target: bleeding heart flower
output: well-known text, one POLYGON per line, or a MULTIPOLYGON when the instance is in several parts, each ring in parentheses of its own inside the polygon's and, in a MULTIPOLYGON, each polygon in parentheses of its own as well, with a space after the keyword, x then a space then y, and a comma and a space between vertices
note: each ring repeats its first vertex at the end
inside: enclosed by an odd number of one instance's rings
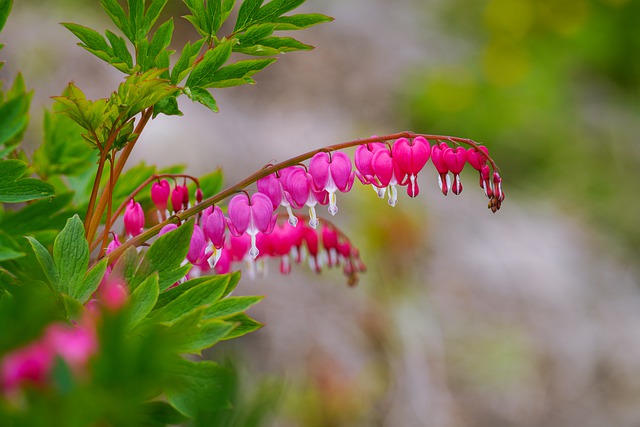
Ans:
POLYGON ((444 159, 444 152, 449 148, 445 143, 438 145, 432 146, 431 151, 431 160, 439 174, 438 182, 442 193, 446 196, 448 192, 450 185, 450 179, 448 174, 449 170, 447 165, 444 159))
POLYGON ((334 216, 338 210, 336 203, 336 191, 347 192, 351 189, 355 177, 350 158, 345 154, 341 152, 335 152, 330 155, 325 152, 320 152, 313 156, 309 164, 309 173, 316 191, 326 190, 329 195, 329 212, 334 216))
POLYGON ((140 204, 131 199, 127 204, 124 215, 124 222, 126 233, 131 236, 134 237, 140 234, 144 226, 144 213, 140 204))
POLYGON ((372 167, 378 180, 378 185, 374 182, 373 184, 380 187, 388 187, 389 193, 388 202, 390 206, 395 206, 397 202, 397 192, 396 185, 398 185, 405 179, 406 174, 399 166, 395 160, 392 153, 393 152, 386 148, 377 150, 373 156, 372 161, 372 167))
POLYGON ((163 214, 166 210, 169 197, 171 191, 170 186, 167 180, 163 179, 153 184, 151 190, 151 198, 157 209, 157 210, 163 214))
POLYGON ((462 191, 462 186, 459 175, 463 169, 466 163, 468 153, 466 149, 462 147, 457 147, 456 149, 448 148, 444 151, 443 160, 448 168, 454 176, 452 187, 453 194, 459 195, 462 191))
POLYGON ((410 141, 406 138, 401 138, 396 141, 392 148, 393 159, 399 167, 409 178, 407 189, 407 194, 411 197, 416 197, 419 193, 419 188, 417 182, 417 176, 429 159, 431 151, 429 142, 423 137, 419 136, 410 141))
POLYGON ((259 251, 256 245, 256 235, 260 232, 267 234, 271 232, 275 224, 276 220, 272 203, 268 196, 259 192, 254 194, 250 197, 244 194, 239 194, 233 197, 229 203, 228 208, 229 219, 228 223, 230 232, 237 236, 246 233, 251 237, 251 248, 249 252, 254 259, 258 256, 259 251))

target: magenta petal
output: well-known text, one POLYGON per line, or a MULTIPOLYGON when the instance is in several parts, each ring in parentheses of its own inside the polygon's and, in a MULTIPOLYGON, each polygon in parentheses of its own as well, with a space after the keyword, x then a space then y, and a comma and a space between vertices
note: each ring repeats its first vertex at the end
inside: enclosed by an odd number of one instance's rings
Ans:
POLYGON ((207 238, 212 242, 213 246, 219 249, 224 245, 225 235, 226 224, 221 208, 216 205, 212 212, 205 218, 203 216, 203 230, 207 238))
POLYGON ((158 210, 162 212, 166 211, 168 199, 171 192, 169 182, 164 179, 160 181, 153 184, 151 190, 151 197, 153 202, 158 210))
POLYGON ((290 171, 287 175, 284 188, 288 196, 287 199, 294 208, 298 209, 305 205, 305 204, 309 198, 310 190, 311 192, 309 177, 303 168, 295 168, 295 170, 290 171))
POLYGON ((190 247, 187 256, 188 261, 194 264, 199 264, 199 262, 204 255, 206 247, 206 241, 204 233, 200 226, 194 224, 194 228, 190 243, 190 247))
POLYGON ((282 200, 282 190, 281 185, 278 179, 275 174, 271 174, 257 181, 257 187, 259 192, 268 196, 272 203, 274 210, 278 208, 282 200))
POLYGON ((163 227, 158 234, 158 236, 161 236, 165 234, 178 228, 179 227, 175 224, 171 223, 172 224, 168 224, 163 227))
POLYGON ((251 198, 251 213, 253 220, 253 224, 258 231, 269 233, 271 227, 271 223, 274 211, 273 207, 269 198, 265 195, 261 193, 255 193, 251 198))
MULTIPOLYGON (((228 206, 228 213, 231 224, 230 230, 234 231, 236 235, 242 234, 246 231, 250 224, 251 214, 251 210, 247 196, 243 194, 238 194, 231 199, 228 206)), ((262 193, 262 197, 268 201, 271 207, 271 202, 269 198, 262 193)), ((261 194, 260 192, 255 194, 261 194)))
POLYGON ((335 152, 332 157, 330 167, 330 172, 334 182, 340 191, 344 192, 349 190, 353 182, 352 164, 350 158, 345 154, 341 152, 335 152))
POLYGON ((467 151, 467 159, 470 165, 476 170, 481 171, 482 167, 487 164, 487 159, 484 154, 488 155, 488 149, 484 146, 480 146, 478 151, 474 148, 469 148, 467 151))
POLYGON ((144 226, 144 213, 140 204, 131 199, 127 204, 124 215, 124 220, 125 228, 127 233, 132 236, 136 236, 141 233, 142 229, 144 226))
POLYGON ((182 208, 183 199, 182 188, 181 186, 176 186, 173 190, 171 194, 171 202, 174 212, 179 212, 182 208))
POLYGON ((313 156, 309 164, 309 173, 313 179, 313 183, 317 191, 321 191, 328 185, 329 179, 329 157, 328 153, 324 152, 320 152, 313 156))
POLYGON ((449 170, 444 160, 444 151, 449 148, 446 144, 441 144, 439 145, 434 145, 431 149, 431 160, 439 174, 446 174, 449 170))
POLYGON ((393 176, 394 165, 393 164, 393 160, 390 151, 386 149, 384 150, 378 150, 374 155, 372 161, 372 166, 375 173, 379 180, 381 185, 386 187, 390 183, 393 176))
POLYGON ((416 137, 411 144, 406 138, 401 138, 396 141, 392 148, 393 159, 404 172, 410 175, 417 175, 427 162, 430 156, 430 147, 428 142, 422 137, 416 137))
POLYGON ((467 160, 467 150, 462 147, 457 147, 455 150, 451 148, 447 148, 444 152, 443 159, 448 169, 454 174, 458 174, 462 171, 467 160))

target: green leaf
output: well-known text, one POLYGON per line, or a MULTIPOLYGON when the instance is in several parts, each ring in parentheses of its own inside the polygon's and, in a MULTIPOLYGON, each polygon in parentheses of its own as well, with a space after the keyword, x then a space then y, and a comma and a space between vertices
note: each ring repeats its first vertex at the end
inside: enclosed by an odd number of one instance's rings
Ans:
POLYGON ((225 297, 232 293, 235 289, 240 280, 241 276, 240 270, 229 274, 230 277, 229 282, 222 296, 223 299, 225 297))
POLYGON ((144 12, 145 0, 127 0, 129 8, 129 20, 130 24, 133 29, 134 39, 132 42, 137 45, 137 43, 143 39, 147 35, 144 31, 143 23, 144 19, 144 12))
POLYGON ((246 60, 240 61, 231 65, 223 67, 216 72, 206 87, 217 88, 233 86, 248 83, 254 83, 253 79, 249 77, 253 75, 276 61, 275 57, 270 59, 246 60))
POLYGON ((273 0, 261 8, 261 9, 254 20, 262 22, 271 22, 278 17, 296 8, 307 0, 273 0))
POLYGON ((191 236, 193 232, 194 221, 190 220, 174 230, 165 234, 156 240, 147 251, 142 262, 130 284, 131 288, 135 289, 141 282, 156 271, 159 276, 159 286, 161 291, 172 285, 176 280, 170 275, 175 270, 179 269, 188 252, 191 236))
POLYGON ((213 304, 205 311, 204 319, 215 318, 225 318, 243 312, 263 299, 263 296, 240 296, 236 297, 229 297, 213 304))
POLYGON ((206 39, 201 39, 193 44, 187 43, 183 49, 180 57, 174 66, 171 72, 171 83, 175 85, 179 84, 187 75, 194 62, 197 58, 202 47, 206 39))
POLYGON ((191 88, 202 87, 210 81, 213 75, 229 58, 231 54, 234 42, 235 41, 227 41, 220 44, 213 49, 206 52, 201 62, 196 65, 187 79, 186 86, 191 88))
POLYGON ((133 328, 138 324, 150 313, 157 301, 159 293, 158 276, 155 274, 149 277, 134 290, 130 296, 131 316, 129 326, 131 330, 133 328))
POLYGON ((223 340, 228 340, 236 338, 247 334, 263 327, 264 325, 243 313, 240 313, 225 319, 225 321, 231 323, 236 324, 232 331, 223 338, 223 340))
POLYGON ((94 30, 90 28, 77 24, 71 23, 62 23, 62 25, 78 37, 82 41, 78 45, 82 47, 104 61, 109 62, 114 55, 113 49, 108 45, 104 37, 94 30))
POLYGON ((128 74, 132 73, 133 63, 133 59, 131 54, 129 51, 124 38, 120 37, 106 29, 105 34, 111 45, 113 51, 113 55, 109 62, 117 69, 128 74))
POLYGON ((213 292, 220 295, 218 298, 222 297, 229 285, 232 275, 217 275, 213 276, 205 276, 189 280, 173 288, 161 293, 156 304, 155 309, 159 309, 173 301, 186 292, 195 287, 205 285, 210 286, 215 289, 213 292), (218 293, 217 287, 221 289, 218 293))
POLYGON ((168 425, 179 425, 183 423, 187 420, 186 417, 179 412, 172 406, 169 403, 161 401, 155 401, 141 404, 141 412, 145 414, 145 421, 142 425, 146 427, 164 427, 168 425))
POLYGON ((0 31, 2 30, 6 22, 8 16, 10 12, 12 5, 12 0, 0 0, 0 31))
POLYGON ((154 105, 153 115, 154 119, 158 114, 163 114, 169 116, 182 116, 183 114, 179 109, 179 107, 176 96, 163 99, 154 105))
POLYGON ((163 10, 166 5, 168 0, 153 0, 151 4, 148 8, 143 20, 143 30, 145 34, 148 34, 155 23, 161 14, 163 10))
POLYGON ((159 27, 154 34, 148 48, 145 60, 141 65, 143 72, 153 67, 161 68, 157 65, 157 60, 161 52, 165 51, 171 42, 174 26, 172 18, 159 27))
POLYGON ((256 44, 261 40, 269 36, 275 31, 276 25, 269 23, 267 24, 258 24, 250 26, 244 33, 240 34, 236 37, 239 43, 235 47, 234 45, 234 50, 251 46, 256 44))
POLYGON ((117 27, 121 30, 130 41, 134 42, 134 37, 133 30, 125 13, 125 12, 118 2, 117 0, 99 0, 103 8, 117 27))
POLYGON ((220 286, 220 282, 216 280, 207 281, 189 289, 161 308, 154 312, 153 318, 159 322, 173 322, 182 316, 205 305, 211 304, 219 299, 224 290, 224 286, 220 286))
POLYGON ((245 0, 239 10, 234 32, 238 32, 247 27, 250 23, 254 21, 259 12, 264 0, 245 0))
POLYGON ((28 116, 31 94, 24 93, 20 93, 3 103, 0 97, 0 145, 7 144, 10 140, 23 132, 27 125, 28 121, 28 116))
POLYGON ((72 198, 73 194, 69 193, 65 193, 48 199, 39 200, 32 203, 17 211, 6 212, 0 221, 0 228, 4 230, 9 234, 16 237, 20 237, 25 235, 48 230, 59 230, 63 227, 69 215, 69 211, 64 210, 68 205, 72 198))
POLYGON ((53 258, 59 277, 58 290, 71 296, 76 298, 83 293, 82 286, 90 257, 88 244, 84 236, 84 227, 78 215, 75 215, 68 220, 64 228, 56 238, 54 242, 53 253, 53 258))
POLYGON ((66 294, 62 294, 62 302, 64 306, 68 320, 77 321, 81 320, 85 312, 85 308, 83 304, 76 299, 66 294))
POLYGON ((17 251, 11 248, 4 246, 0 246, 0 262, 20 258, 24 256, 26 255, 22 252, 17 251))
POLYGON ((131 288, 135 274, 140 265, 141 255, 137 251, 135 247, 129 247, 117 260, 113 267, 112 274, 123 279, 131 288))
POLYGON ((219 110, 215 99, 210 92, 205 89, 198 87, 187 88, 185 90, 185 94, 191 99, 196 102, 198 102, 205 106, 214 112, 218 112, 219 110))
POLYGON ((281 53, 303 50, 312 50, 313 46, 305 44, 293 38, 289 37, 269 37, 260 41, 260 45, 271 48, 276 49, 281 53))
POLYGON ((199 322, 195 327, 186 330, 182 328, 182 334, 181 341, 176 348, 176 351, 182 353, 197 353, 212 346, 216 343, 225 338, 234 328, 234 324, 215 319, 199 322))
POLYGON ((310 14, 299 14, 288 16, 281 16, 273 21, 278 24, 276 30, 281 31, 288 31, 304 29, 315 25, 333 21, 334 18, 325 15, 314 13, 310 14))
POLYGON ((83 304, 88 301, 89 297, 96 291, 101 281, 105 274, 108 263, 108 260, 104 259, 89 270, 84 277, 81 288, 75 289, 70 289, 70 296, 76 299, 83 304))
POLYGON ((42 244, 32 237, 26 236, 33 249, 34 252, 47 278, 54 289, 61 291, 60 286, 60 278, 54 261, 47 249, 42 244))
POLYGON ((165 391, 169 402, 182 413, 193 418, 202 410, 213 411, 230 406, 226 398, 229 394, 229 385, 232 381, 232 372, 212 362, 204 361, 195 363, 181 358, 175 360, 168 368, 170 374, 175 380, 165 391))
POLYGON ((34 178, 20 178, 27 171, 28 165, 20 160, 0 160, 0 202, 5 203, 16 203, 48 197, 54 195, 54 188, 49 184, 34 178))

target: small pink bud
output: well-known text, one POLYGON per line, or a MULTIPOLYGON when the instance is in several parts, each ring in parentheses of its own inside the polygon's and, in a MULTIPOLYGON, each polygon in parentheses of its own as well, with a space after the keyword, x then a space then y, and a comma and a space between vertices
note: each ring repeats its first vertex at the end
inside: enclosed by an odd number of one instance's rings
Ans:
POLYGON ((85 366, 89 358, 97 352, 98 344, 94 330, 85 326, 79 325, 72 327, 68 325, 58 324, 51 324, 45 332, 44 340, 52 350, 63 358, 71 368, 76 370, 81 369, 85 366))
POLYGON ((183 204, 183 190, 181 186, 176 185, 173 190, 171 194, 171 201, 172 207, 174 212, 178 212, 182 210, 183 204))
POLYGON ((128 235, 134 237, 140 234, 144 226, 144 213, 140 204, 131 199, 127 204, 124 215, 124 221, 125 229, 128 235))
POLYGON ((175 223, 172 223, 165 225, 160 231, 158 234, 159 237, 165 234, 178 228, 178 225, 174 224, 175 223))
POLYGON ((106 254, 108 255, 116 249, 121 246, 118 235, 117 234, 113 234, 113 239, 108 245, 106 249, 106 254))
POLYGON ((481 176, 482 186, 484 190, 487 197, 491 199, 493 197, 493 193, 490 181, 490 168, 488 165, 484 165, 481 169, 481 173, 480 171, 481 176))
POLYGON ((203 199, 203 193, 201 189, 202 188, 197 188, 195 195, 196 203, 201 203, 203 199))
POLYGON ((151 190, 151 196, 152 200, 156 207, 158 211, 162 212, 166 211, 168 199, 171 191, 168 181, 162 179, 162 180, 153 184, 151 190))

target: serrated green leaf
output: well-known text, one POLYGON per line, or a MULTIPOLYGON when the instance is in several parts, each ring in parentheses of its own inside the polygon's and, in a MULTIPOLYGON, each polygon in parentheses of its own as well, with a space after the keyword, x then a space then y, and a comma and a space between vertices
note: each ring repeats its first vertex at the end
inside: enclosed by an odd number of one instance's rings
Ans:
POLYGON ((206 311, 204 315, 204 319, 215 318, 226 318, 239 313, 243 312, 263 299, 263 296, 240 296, 236 297, 230 297, 212 304, 206 311))
POLYGON ((0 145, 8 144, 12 139, 21 134, 26 128, 28 121, 28 114, 31 97, 31 94, 23 93, 19 93, 12 97, 5 102, 0 102, 0 145))
POLYGON ((109 62, 120 70, 128 74, 131 73, 133 66, 133 59, 131 54, 129 51, 124 38, 120 37, 108 30, 106 30, 105 34, 111 45, 113 51, 113 55, 109 62))
POLYGON ((159 309, 173 301, 186 292, 195 287, 205 285, 210 286, 216 289, 214 293, 219 296, 218 298, 222 297, 229 285, 230 280, 232 276, 230 275, 218 275, 214 276, 205 276, 189 280, 173 288, 161 293, 156 304, 155 309, 159 309), (217 286, 221 289, 219 293, 216 286, 217 286))
POLYGON ((117 27, 121 30, 130 41, 134 42, 134 36, 133 31, 124 10, 120 5, 117 0, 99 0, 103 8, 117 27))
POLYGON ((6 22, 8 16, 10 12, 12 5, 12 0, 0 0, 0 31, 2 30, 6 22))
POLYGON ((207 51, 203 58, 203 60, 194 67, 186 82, 186 86, 190 88, 203 87, 211 79, 213 75, 229 58, 231 54, 234 42, 232 41, 227 41, 220 44, 213 49, 207 51))
POLYGON ((196 87, 192 87, 190 88, 185 88, 185 94, 191 99, 196 102, 198 102, 205 106, 214 112, 219 112, 215 99, 211 93, 204 88, 196 87))
POLYGON ((162 68, 157 65, 157 60, 161 52, 165 51, 171 42, 174 26, 173 19, 170 19, 164 23, 156 30, 147 50, 145 60, 141 63, 142 71, 146 71, 153 67, 162 68))
POLYGON ((234 339, 252 332, 263 327, 263 324, 251 318, 243 313, 242 313, 226 318, 225 321, 236 325, 222 340, 227 340, 234 339))
POLYGON ((176 85, 182 81, 187 75, 198 55, 206 39, 201 39, 192 44, 188 43, 184 46, 180 57, 171 71, 171 83, 176 85))
POLYGON ((271 35, 275 29, 277 25, 270 23, 265 24, 256 24, 251 26, 243 33, 236 36, 239 43, 233 47, 235 51, 239 48, 245 48, 257 44, 261 40, 271 35))
POLYGON ((74 297, 82 294, 81 289, 84 277, 87 270, 90 255, 88 244, 84 236, 84 226, 78 215, 75 215, 68 220, 65 226, 55 239, 53 249, 53 258, 59 277, 59 291, 74 297))
POLYGON ((83 42, 78 44, 104 61, 109 62, 114 55, 113 49, 108 44, 104 37, 94 30, 90 28, 74 23, 62 23, 62 25, 70 31, 83 42))
POLYGON ((182 316, 203 306, 211 304, 218 300, 224 291, 224 286, 220 286, 220 282, 215 280, 211 280, 192 287, 164 306, 154 312, 153 318, 159 322, 174 322, 182 316))
POLYGON ((223 67, 216 72, 211 80, 206 87, 213 88, 229 87, 240 84, 248 83, 252 83, 253 81, 250 77, 266 67, 276 61, 275 57, 270 59, 246 60, 240 61, 231 65, 223 67))
POLYGON ((70 296, 76 299, 81 303, 87 302, 89 298, 97 289, 101 281, 105 274, 108 263, 108 260, 104 259, 97 264, 88 271, 83 279, 81 287, 74 289, 70 289, 70 296))
POLYGON ((5 203, 18 203, 52 196, 54 193, 54 188, 48 183, 32 178, 21 178, 27 170, 28 165, 20 160, 0 160, 0 202, 5 203))
POLYGON ((160 16, 163 10, 166 5, 168 0, 153 0, 151 4, 148 8, 143 20, 143 31, 146 35, 149 32, 157 20, 160 16))
POLYGON ((239 10, 237 19, 236 24, 234 28, 234 32, 238 32, 247 27, 250 23, 254 21, 259 12, 264 0, 245 0, 239 10))
POLYGON ((131 309, 131 315, 129 323, 129 328, 132 329, 144 319, 151 311, 155 305, 159 294, 159 289, 158 276, 154 274, 141 283, 131 294, 129 302, 131 309))
POLYGON ((304 29, 315 25, 333 21, 334 18, 325 15, 314 13, 309 14, 299 14, 288 16, 282 16, 273 21, 278 24, 276 30, 281 31, 288 31, 304 29))
POLYGON ((187 254, 193 230, 194 221, 190 220, 180 226, 176 229, 163 235, 152 244, 146 253, 130 285, 134 290, 144 280, 153 273, 158 273, 160 286, 161 291, 173 283, 166 283, 165 276, 180 268, 181 265, 187 254))
POLYGON ((34 253, 52 287, 60 292, 60 277, 53 259, 47 249, 42 244, 32 237, 26 236, 33 249, 34 253))

